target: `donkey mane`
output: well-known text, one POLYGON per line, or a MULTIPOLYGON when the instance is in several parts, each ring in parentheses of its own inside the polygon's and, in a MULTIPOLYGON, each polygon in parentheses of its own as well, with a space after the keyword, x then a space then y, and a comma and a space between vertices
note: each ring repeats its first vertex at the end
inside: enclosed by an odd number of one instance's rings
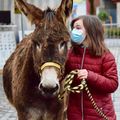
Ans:
POLYGON ((44 18, 51 23, 52 22, 53 22, 56 17, 55 14, 55 10, 53 10, 48 7, 44 12, 44 18))

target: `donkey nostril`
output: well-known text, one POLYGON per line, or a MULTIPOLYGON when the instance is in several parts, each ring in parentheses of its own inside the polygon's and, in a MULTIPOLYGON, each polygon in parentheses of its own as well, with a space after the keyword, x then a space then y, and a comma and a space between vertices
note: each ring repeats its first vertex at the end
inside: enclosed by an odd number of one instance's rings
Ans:
POLYGON ((56 87, 52 88, 55 90, 53 91, 57 91, 59 87, 58 86, 56 83, 56 87))
POLYGON ((39 90, 45 91, 46 88, 41 84, 38 86, 39 90))
POLYGON ((49 88, 48 92, 52 94, 53 93, 57 91, 58 89, 58 85, 53 88, 49 88))
POLYGON ((47 93, 51 94, 57 91, 58 89, 59 88, 57 84, 56 85, 55 87, 47 87, 49 86, 46 87, 41 84, 40 84, 38 88, 45 93, 47 93))
POLYGON ((39 91, 41 88, 41 84, 39 84, 38 87, 39 91))
POLYGON ((51 93, 51 94, 57 91, 58 89, 58 85, 56 83, 56 86, 51 88, 50 89, 49 87, 47 92, 51 93))

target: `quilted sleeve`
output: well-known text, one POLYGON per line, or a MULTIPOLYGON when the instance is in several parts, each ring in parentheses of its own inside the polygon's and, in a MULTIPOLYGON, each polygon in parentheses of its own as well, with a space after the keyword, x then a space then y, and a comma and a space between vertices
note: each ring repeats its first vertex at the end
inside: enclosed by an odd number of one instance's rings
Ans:
POLYGON ((99 74, 92 71, 89 71, 88 69, 88 80, 87 78, 89 85, 90 83, 90 86, 95 88, 97 90, 101 91, 103 93, 111 93, 115 91, 117 89, 118 85, 118 81, 117 68, 114 56, 110 53, 108 53, 103 57, 102 64, 102 75, 99 74))

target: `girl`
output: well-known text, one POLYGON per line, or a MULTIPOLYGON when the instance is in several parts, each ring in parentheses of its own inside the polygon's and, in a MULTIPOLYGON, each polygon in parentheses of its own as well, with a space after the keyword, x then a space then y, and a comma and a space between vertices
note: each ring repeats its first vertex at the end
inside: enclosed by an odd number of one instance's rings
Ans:
POLYGON ((112 54, 105 45, 104 40, 104 34, 103 27, 101 23, 97 17, 93 16, 80 16, 72 21, 71 24, 71 30, 72 28, 71 35, 71 40, 72 46, 69 51, 65 67, 65 74, 69 74, 72 70, 78 69, 77 74, 74 78, 72 85, 73 86, 80 84, 81 80, 84 79, 86 80, 88 87, 93 97, 93 98, 97 105, 100 111, 101 110, 103 114, 104 115, 100 115, 93 106, 85 90, 84 90, 80 93, 71 93, 70 92, 67 112, 68 120, 116 120, 116 116, 115 113, 111 96, 111 92, 112 93, 117 89, 118 85, 118 78, 116 65, 114 56, 112 54))

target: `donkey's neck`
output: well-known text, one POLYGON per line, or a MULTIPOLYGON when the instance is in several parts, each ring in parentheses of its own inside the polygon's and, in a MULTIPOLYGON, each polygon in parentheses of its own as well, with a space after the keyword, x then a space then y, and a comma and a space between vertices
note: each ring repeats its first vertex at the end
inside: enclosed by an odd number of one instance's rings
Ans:
MULTIPOLYGON (((35 75, 34 75, 35 73, 33 67, 33 62, 31 49, 31 45, 29 43, 28 44, 29 40, 26 45, 25 43, 25 46, 23 46, 22 42, 17 50, 16 49, 15 58, 13 64, 14 69, 13 74, 14 77, 13 78, 12 82, 13 86, 12 91, 13 89, 13 95, 15 96, 13 96, 16 100, 14 101, 22 100, 20 101, 24 101, 21 99, 26 99, 26 95, 30 85, 31 84, 33 83, 30 83, 35 75)), ((22 41, 25 42, 27 41, 22 41)))

